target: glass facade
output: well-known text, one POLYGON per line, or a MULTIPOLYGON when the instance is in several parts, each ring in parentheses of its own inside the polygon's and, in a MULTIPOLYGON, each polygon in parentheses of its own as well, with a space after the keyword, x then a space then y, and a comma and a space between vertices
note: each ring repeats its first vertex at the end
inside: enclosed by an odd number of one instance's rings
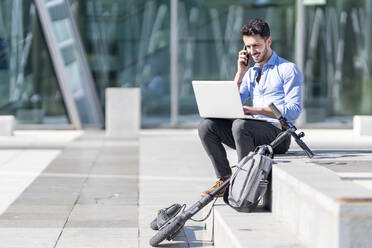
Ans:
POLYGON ((0 101, 0 115, 14 115, 18 124, 42 124, 65 125, 70 123, 60 91, 57 79, 52 65, 51 60, 33 1, 17 0, 0 0, 0 92, 1 96, 0 101))
POLYGON ((305 20, 306 24, 305 41, 305 66, 304 70, 306 89, 304 100, 307 113, 307 122, 317 122, 334 121, 351 123, 351 118, 345 118, 354 115, 372 115, 372 95, 371 58, 372 2, 367 0, 346 0, 340 1, 328 0, 326 5, 320 6, 305 6, 305 20))
POLYGON ((271 27, 273 42, 273 49, 283 57, 293 61, 295 52, 294 41, 295 18, 294 14, 295 8, 294 1, 238 1, 234 2, 224 1, 200 1, 178 0, 178 7, 179 52, 178 84, 179 86, 179 95, 178 99, 179 111, 179 119, 180 123, 196 123, 200 120, 191 84, 192 80, 233 80, 237 67, 236 63, 237 59, 237 54, 243 47, 243 42, 240 33, 241 28, 250 18, 258 18, 265 19, 271 27))
POLYGON ((0 0, 0 91, 2 95, 0 102, 0 114, 13 114, 19 124, 44 124, 67 125, 77 120, 83 124, 102 123, 99 112, 104 109, 106 87, 140 87, 142 100, 142 126, 170 126, 176 120, 178 125, 195 125, 200 121, 191 85, 191 80, 233 80, 236 68, 237 53, 243 46, 239 32, 243 24, 252 18, 263 18, 270 24, 273 41, 273 49, 282 57, 298 64, 304 75, 304 109, 303 120, 307 123, 321 123, 326 126, 334 123, 351 125, 352 116, 358 114, 372 115, 371 39, 372 23, 372 0, 326 0, 324 4, 308 5, 311 1, 293 0, 241 0, 237 1, 209 0, 70 0, 66 10, 65 0, 0 0), (44 5, 48 18, 40 18, 38 11, 44 5), (299 46, 300 36, 304 41, 303 47, 299 46), (303 9, 303 14, 299 15, 299 9, 303 9), (82 39, 76 36, 78 30, 82 39), (171 62, 177 57, 177 64, 171 62), (298 29, 299 21, 303 28, 298 29))
POLYGON ((71 2, 86 50, 88 59, 95 81, 100 100, 103 104, 105 100, 104 89, 108 87, 141 87, 142 109, 142 119, 144 125, 160 125, 164 123, 169 123, 170 117, 169 68, 170 54, 169 49, 170 31, 170 2, 161 0, 155 1, 149 1, 129 0, 125 1, 115 0, 102 1, 90 0, 75 0, 71 2))
POLYGON ((239 32, 244 22, 253 17, 265 18, 273 28, 274 49, 283 56, 291 60, 294 58, 294 47, 295 5, 293 0, 269 1, 240 1, 232 2, 222 1, 177 0, 178 51, 171 51, 170 36, 175 34, 170 33, 170 20, 171 0, 146 1, 130 0, 126 1, 114 0, 72 0, 72 4, 79 29, 85 45, 89 62, 93 73, 101 101, 104 102, 104 88, 109 87, 140 87, 142 99, 142 126, 169 125, 171 104, 170 61, 171 52, 178 52, 178 97, 178 116, 179 124, 190 123, 196 124, 200 120, 190 82, 197 79, 212 80, 232 80, 234 76, 236 67, 236 55, 243 45, 239 32))
MULTIPOLYGON (((73 29, 74 25, 69 6, 64 0, 35 0, 39 2, 39 11, 43 11, 44 8, 49 15, 48 22, 50 19, 50 29, 52 30, 55 37, 51 42, 53 46, 58 48, 58 52, 61 56, 67 87, 76 106, 80 121, 84 125, 92 125, 101 126, 102 123, 100 109, 102 105, 95 106, 95 90, 91 90, 91 81, 84 69, 84 64, 83 55, 79 53, 78 35, 75 34, 73 29)), ((48 31, 48 25, 43 28, 48 31)))

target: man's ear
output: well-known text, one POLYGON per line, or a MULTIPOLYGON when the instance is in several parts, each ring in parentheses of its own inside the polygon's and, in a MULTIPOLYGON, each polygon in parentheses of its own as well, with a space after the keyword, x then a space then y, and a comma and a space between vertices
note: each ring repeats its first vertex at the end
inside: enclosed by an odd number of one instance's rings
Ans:
POLYGON ((268 45, 271 46, 272 42, 272 40, 271 36, 267 38, 268 45))

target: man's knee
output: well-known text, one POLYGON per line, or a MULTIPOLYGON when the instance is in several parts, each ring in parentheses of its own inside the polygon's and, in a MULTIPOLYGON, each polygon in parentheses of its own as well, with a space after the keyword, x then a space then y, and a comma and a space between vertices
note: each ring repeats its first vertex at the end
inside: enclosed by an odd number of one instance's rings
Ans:
POLYGON ((234 137, 237 138, 235 137, 240 137, 242 134, 245 128, 245 120, 241 119, 238 119, 234 120, 234 121, 232 125, 232 132, 234 137))
POLYGON ((199 137, 202 138, 203 138, 210 132, 212 131, 215 126, 215 122, 211 119, 203 119, 199 125, 198 128, 199 137))

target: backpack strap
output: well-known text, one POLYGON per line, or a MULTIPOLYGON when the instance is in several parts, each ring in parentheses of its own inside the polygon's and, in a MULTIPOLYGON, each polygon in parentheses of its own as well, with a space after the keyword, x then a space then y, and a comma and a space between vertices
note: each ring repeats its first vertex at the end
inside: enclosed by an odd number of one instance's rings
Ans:
POLYGON ((270 157, 272 160, 274 157, 274 151, 272 147, 273 146, 267 145, 262 145, 257 147, 256 147, 254 151, 255 154, 261 153, 260 154, 263 155, 270 157), (263 149, 263 153, 260 152, 262 152, 263 149))
POLYGON ((225 189, 223 197, 223 201, 228 205, 231 207, 232 207, 229 203, 228 199, 229 193, 230 183, 225 189))

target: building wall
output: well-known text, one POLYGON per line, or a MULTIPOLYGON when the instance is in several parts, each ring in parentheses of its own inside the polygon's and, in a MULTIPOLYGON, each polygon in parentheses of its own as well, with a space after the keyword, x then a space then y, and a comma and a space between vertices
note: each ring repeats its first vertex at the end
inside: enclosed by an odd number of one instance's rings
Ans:
MULTIPOLYGON (((236 68, 237 53, 244 46, 239 33, 241 26, 251 18, 264 18, 271 27, 274 49, 280 56, 297 63, 296 37, 300 36, 304 38, 303 72, 304 76, 304 119, 307 123, 350 124, 351 116, 358 114, 372 115, 371 40, 372 2, 367 0, 329 0, 321 5, 305 5, 303 18, 298 18, 297 13, 299 0, 242 0, 238 1, 168 0, 69 0, 85 50, 100 104, 85 111, 92 104, 81 105, 75 98, 80 96, 77 91, 72 93, 82 124, 89 124, 92 118, 84 115, 98 108, 104 109, 104 90, 108 87, 140 87, 142 98, 142 126, 166 126, 172 124, 171 110, 177 105, 177 123, 195 125, 200 121, 191 85, 191 80, 233 80, 236 68), (171 11, 173 3, 177 3, 177 34, 171 31, 171 11), (171 81, 171 56, 178 54, 177 78, 171 81), (177 38, 178 51, 171 50, 171 37, 177 38), (296 31, 296 22, 301 19, 305 21, 304 29, 296 31), (171 90, 175 83, 179 87, 176 98, 172 97, 171 90)), ((0 0, 0 110, 0 114, 14 114, 18 124, 67 125, 71 123, 68 105, 64 99, 56 73, 35 6, 35 1, 54 2, 42 0, 0 0)), ((57 19, 51 23, 57 35, 65 33, 66 23, 57 19)), ((72 83, 76 77, 81 85, 86 81, 69 73, 70 64, 65 64, 68 82, 72 83)), ((87 95, 92 95, 82 86, 80 91, 87 95)), ((75 75, 80 75, 75 67, 75 75)), ((70 45, 76 50, 75 44, 70 45)))
MULTIPOLYGON (((170 52, 170 38, 172 34, 170 30, 171 0, 148 1, 129 0, 125 1, 115 0, 73 0, 72 4, 98 90, 102 103, 104 99, 104 89, 109 86, 120 87, 140 87, 142 94, 142 126, 165 125, 170 125, 171 107, 170 52)), ((237 53, 244 46, 240 36, 240 30, 243 24, 253 17, 263 18, 267 20, 272 27, 273 47, 281 56, 293 61, 295 48, 294 36, 295 22, 295 8, 294 1, 202 1, 178 0, 177 20, 178 24, 178 120, 179 124, 190 123, 195 124, 200 120, 191 86, 191 80, 232 80, 235 74, 237 53)))

